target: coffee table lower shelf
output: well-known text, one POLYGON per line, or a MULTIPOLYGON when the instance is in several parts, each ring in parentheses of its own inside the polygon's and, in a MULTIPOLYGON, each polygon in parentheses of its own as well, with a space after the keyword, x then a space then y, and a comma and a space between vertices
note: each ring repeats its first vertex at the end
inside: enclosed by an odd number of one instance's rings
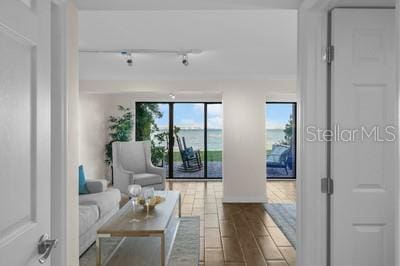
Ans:
MULTIPOLYGON (((164 266, 168 264, 169 258, 171 253, 180 222, 179 219, 174 226, 173 232, 173 236, 170 244, 166 253, 166 233, 165 231, 161 233, 144 234, 140 236, 135 236, 132 238, 141 237, 160 237, 160 265, 164 266)), ((106 265, 115 254, 128 237, 122 237, 120 241, 106 258, 102 259, 101 256, 101 240, 105 238, 116 237, 109 234, 97 234, 96 245, 97 252, 96 265, 99 266, 106 265)))

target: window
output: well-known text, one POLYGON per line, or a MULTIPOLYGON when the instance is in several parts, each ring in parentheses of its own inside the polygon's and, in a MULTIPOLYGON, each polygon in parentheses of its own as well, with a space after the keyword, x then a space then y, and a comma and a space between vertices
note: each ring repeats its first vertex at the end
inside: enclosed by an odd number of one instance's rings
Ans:
POLYGON ((296 179, 296 103, 290 102, 268 102, 266 105, 266 158, 266 175, 268 178, 285 179, 296 179))
POLYGON ((151 140, 152 144, 152 160, 154 164, 160 167, 164 167, 169 178, 188 178, 192 179, 215 178, 222 178, 222 103, 162 103, 138 102, 136 105, 136 140, 151 140))

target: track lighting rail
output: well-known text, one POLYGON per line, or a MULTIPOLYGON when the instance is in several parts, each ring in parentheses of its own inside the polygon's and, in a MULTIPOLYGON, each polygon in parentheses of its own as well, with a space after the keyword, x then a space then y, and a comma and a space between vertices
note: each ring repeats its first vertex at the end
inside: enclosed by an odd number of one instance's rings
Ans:
POLYGON ((110 50, 90 49, 80 49, 80 52, 85 53, 115 53, 122 54, 120 53, 140 54, 178 54, 176 55, 198 54, 202 53, 202 50, 198 49, 186 49, 178 50, 158 49, 114 49, 110 50))

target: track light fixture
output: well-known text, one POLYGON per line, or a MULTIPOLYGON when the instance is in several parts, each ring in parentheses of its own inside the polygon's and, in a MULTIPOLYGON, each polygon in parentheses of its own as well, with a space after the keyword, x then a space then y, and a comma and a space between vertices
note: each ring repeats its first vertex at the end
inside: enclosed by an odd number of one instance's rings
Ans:
POLYGON ((125 61, 130 68, 133 64, 133 54, 174 54, 178 56, 182 56, 182 61, 181 61, 184 66, 188 66, 189 64, 189 60, 188 55, 191 54, 201 54, 203 50, 195 49, 172 50, 154 49, 135 49, 113 50, 99 50, 85 49, 81 49, 80 52, 83 53, 115 53, 120 54, 125 57, 125 61))
POLYGON ((128 66, 132 67, 133 63, 132 53, 130 52, 129 52, 124 51, 120 53, 126 57, 126 62, 128 66))
POLYGON ((188 66, 189 64, 188 55, 187 54, 183 54, 182 57, 182 63, 184 66, 188 66))

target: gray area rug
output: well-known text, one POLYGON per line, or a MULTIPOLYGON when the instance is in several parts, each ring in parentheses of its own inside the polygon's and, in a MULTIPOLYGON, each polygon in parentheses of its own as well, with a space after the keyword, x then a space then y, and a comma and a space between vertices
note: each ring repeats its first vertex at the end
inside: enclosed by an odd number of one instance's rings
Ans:
MULTIPOLYGON (((200 248, 200 221, 199 217, 185 217, 174 219, 171 223, 166 235, 166 251, 167 253, 174 237, 174 228, 179 221, 179 226, 176 234, 175 239, 168 263, 169 266, 189 266, 198 265, 200 248)), ((145 266, 160 265, 160 238, 156 237, 137 237, 133 238, 126 238, 106 265, 126 265, 145 266)), ((92 245, 80 258, 80 266, 92 266, 96 265, 96 246, 92 245)), ((103 260, 109 255, 120 242, 122 238, 108 238, 103 240, 102 245, 102 256, 103 260)))
POLYGON ((296 248, 296 204, 273 203, 268 204, 264 204, 264 207, 268 213, 287 238, 294 248, 296 248))

